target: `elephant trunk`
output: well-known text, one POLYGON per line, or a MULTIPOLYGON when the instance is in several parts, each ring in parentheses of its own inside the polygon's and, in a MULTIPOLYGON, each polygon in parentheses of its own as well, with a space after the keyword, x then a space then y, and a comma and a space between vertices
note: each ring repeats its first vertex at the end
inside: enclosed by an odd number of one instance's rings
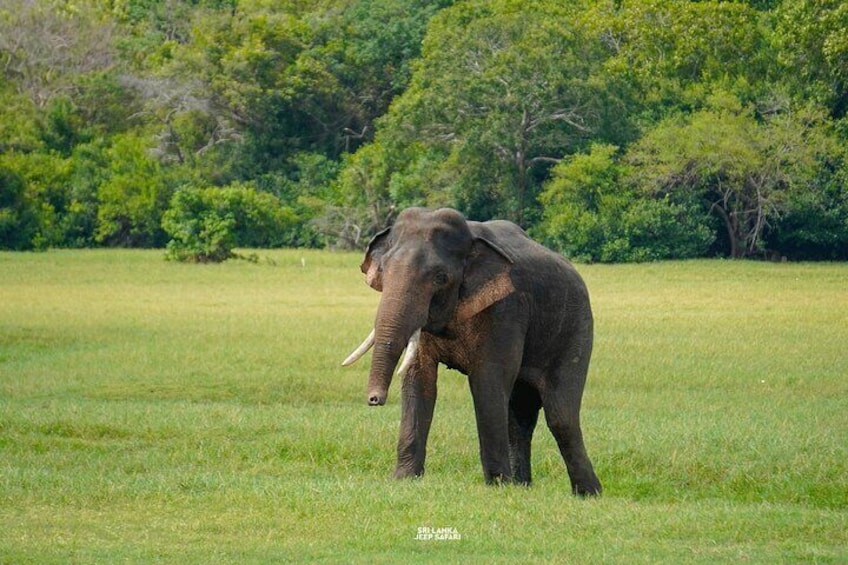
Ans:
MULTIPOLYGON (((402 292, 389 292, 384 289, 375 324, 374 349, 368 384, 368 405, 376 406, 385 404, 394 371, 405 348, 407 352, 398 374, 405 373, 416 356, 420 331, 426 322, 428 312, 426 305, 419 308, 411 307, 410 293, 402 292)), ((419 291, 418 302, 422 298, 419 291)))

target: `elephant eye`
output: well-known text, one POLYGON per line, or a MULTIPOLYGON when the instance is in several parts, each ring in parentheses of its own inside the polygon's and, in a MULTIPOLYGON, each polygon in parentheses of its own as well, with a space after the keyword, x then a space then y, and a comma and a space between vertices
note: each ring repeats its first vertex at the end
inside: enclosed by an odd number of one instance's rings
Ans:
POLYGON ((433 281, 436 286, 444 286, 448 284, 449 280, 448 276, 445 272, 440 272, 435 274, 433 281))

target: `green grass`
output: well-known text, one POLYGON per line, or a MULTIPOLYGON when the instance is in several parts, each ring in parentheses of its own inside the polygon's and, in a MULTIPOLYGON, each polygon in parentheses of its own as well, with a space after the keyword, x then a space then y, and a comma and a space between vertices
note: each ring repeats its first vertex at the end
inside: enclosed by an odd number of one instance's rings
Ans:
POLYGON ((464 376, 443 370, 425 477, 421 481, 391 481, 399 413, 397 382, 386 407, 374 410, 364 403, 368 359, 349 369, 338 364, 370 329, 378 298, 361 280, 358 255, 291 251, 260 252, 260 264, 186 265, 164 262, 160 251, 64 251, 39 254, 0 254, 0 563, 124 562, 209 563, 321 562, 334 563, 460 562, 653 563, 661 562, 848 563, 848 265, 702 261, 619 266, 580 266, 592 294, 596 317, 596 347, 584 404, 584 433, 606 495, 596 500, 574 499, 552 437, 541 423, 534 444, 532 488, 484 486, 478 458, 473 412, 464 376), (419 527, 453 527, 463 538, 457 541, 415 541, 419 527))

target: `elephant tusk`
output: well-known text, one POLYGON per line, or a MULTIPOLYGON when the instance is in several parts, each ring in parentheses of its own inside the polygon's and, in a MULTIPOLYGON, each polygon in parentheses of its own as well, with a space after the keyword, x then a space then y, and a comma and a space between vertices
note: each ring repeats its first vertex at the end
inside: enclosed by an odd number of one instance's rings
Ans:
POLYGON ((411 337, 407 345, 405 354, 397 372, 398 377, 403 378, 411 365, 417 354, 420 338, 421 330, 419 327, 411 337))
POLYGON ((348 366, 354 363, 358 360, 373 346, 375 337, 375 329, 372 330, 366 339, 342 362, 342 366, 348 366))

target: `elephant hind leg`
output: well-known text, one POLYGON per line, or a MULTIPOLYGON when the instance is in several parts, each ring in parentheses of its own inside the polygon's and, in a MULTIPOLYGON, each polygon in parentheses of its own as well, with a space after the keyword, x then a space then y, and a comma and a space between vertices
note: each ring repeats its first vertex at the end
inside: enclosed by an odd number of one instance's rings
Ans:
POLYGON ((571 480, 571 491, 575 494, 582 496, 601 494, 601 483, 595 473, 583 442, 583 433, 580 427, 580 408, 579 403, 565 401, 560 395, 551 395, 544 398, 545 419, 556 441, 571 480))
POLYGON ((515 384, 511 396, 509 406, 509 428, 510 460, 514 481, 520 484, 530 485, 531 480, 531 441, 537 423, 539 411, 542 403, 538 391, 528 383, 518 380, 515 384))
POLYGON ((586 451, 578 418, 565 418, 561 419, 555 416, 551 416, 552 412, 546 408, 546 417, 548 425, 555 438, 568 471, 573 493, 582 496, 600 494, 602 489, 600 482, 595 473, 591 462, 586 451))
POLYGON ((547 424, 557 443, 563 459, 566 465, 574 494, 583 496, 600 494, 602 489, 601 484, 595 473, 585 447, 580 422, 580 407, 586 372, 588 368, 588 358, 582 363, 570 364, 564 370, 560 370, 555 387, 546 390, 542 400, 547 424))

